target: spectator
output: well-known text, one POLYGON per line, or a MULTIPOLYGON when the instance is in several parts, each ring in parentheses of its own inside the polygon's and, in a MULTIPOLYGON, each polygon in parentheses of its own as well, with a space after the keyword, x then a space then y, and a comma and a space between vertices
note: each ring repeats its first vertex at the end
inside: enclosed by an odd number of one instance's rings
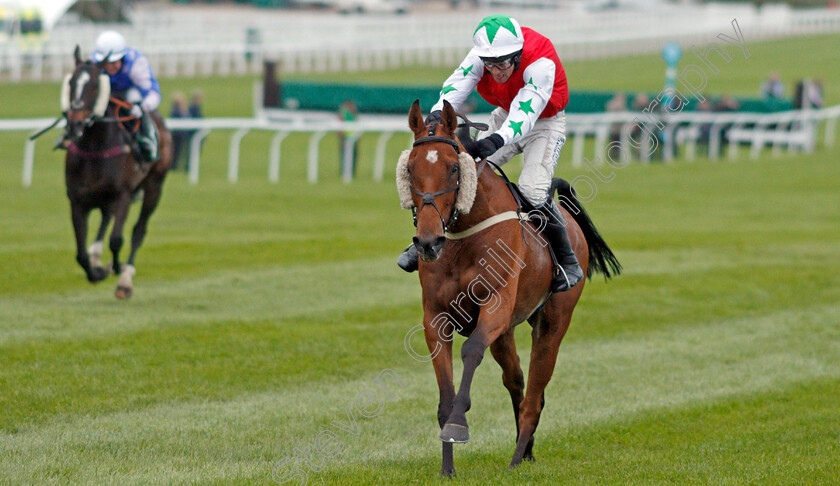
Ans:
MULTIPOLYGON (((722 95, 715 107, 715 111, 722 112, 734 112, 740 110, 740 104, 731 95, 722 95)), ((722 126, 721 131, 721 142, 725 144, 729 142, 728 133, 734 124, 730 123, 722 126)), ((769 125, 767 129, 774 129, 776 125, 769 125)))
MULTIPOLYGON (((346 154, 346 146, 348 138, 352 139, 356 134, 340 131, 338 134, 339 138, 340 154, 340 172, 343 176, 344 165, 349 159, 352 169, 352 174, 355 178, 358 147, 354 139, 352 143, 352 154, 346 154)), ((347 100, 339 106, 338 115, 340 120, 346 122, 351 122, 356 121, 358 114, 358 109, 353 100, 347 100)))
MULTIPOLYGON (((651 123, 645 125, 653 131, 650 137, 642 135, 642 128, 637 124, 634 125, 635 128, 631 131, 630 136, 633 140, 642 141, 642 145, 638 149, 638 157, 642 160, 649 160, 653 155, 652 151, 658 147, 659 143, 649 141, 654 135, 661 140, 661 133, 651 123), (656 143, 652 147, 651 143, 656 143)), ((651 102, 649 97, 645 92, 640 92, 634 98, 632 104, 632 111, 641 112, 650 107, 651 102)), ((662 106, 657 103, 657 107, 662 106)))
POLYGON ((197 90, 192 93, 191 102, 188 109, 189 116, 192 118, 203 118, 203 111, 202 107, 203 97, 202 92, 197 90))
POLYGON ((768 100, 780 100, 784 98, 785 89, 783 84, 780 79, 778 72, 771 72, 767 80, 761 85, 761 93, 762 97, 768 100))
MULTIPOLYGON (((182 157, 185 153, 184 146, 189 144, 189 141, 192 131, 186 130, 172 130, 173 146, 173 157, 170 170, 177 170, 180 164, 182 157)), ((172 96, 172 106, 170 114, 170 118, 186 118, 189 116, 186 98, 182 92, 175 92, 172 96)), ((187 167, 187 162, 185 162, 184 167, 187 167)))
MULTIPOLYGON (((624 92, 618 92, 608 101, 605 107, 607 112, 623 112, 627 111, 627 98, 624 92)), ((621 137, 621 132, 622 122, 616 122, 611 124, 610 129, 610 142, 619 142, 621 137)))
MULTIPOLYGON (((710 137, 711 127, 711 123, 702 123, 699 128, 699 134, 698 143, 705 145, 708 145, 710 137)), ((708 98, 705 98, 697 104, 696 111, 698 113, 708 113, 712 111, 712 107, 710 102, 708 98)))
POLYGON ((717 104, 714 111, 725 112, 732 112, 740 110, 740 105, 738 101, 730 95, 722 95, 717 104))
MULTIPOLYGON (((203 110, 202 106, 203 100, 203 95, 201 91, 195 89, 191 96, 191 101, 188 110, 188 114, 189 118, 199 119, 203 118, 203 110)), ((188 130, 186 139, 188 146, 187 154, 188 160, 192 157, 192 138, 196 131, 197 130, 188 130)), ((185 171, 189 171, 189 162, 185 167, 185 171)), ((203 147, 203 139, 199 148, 199 151, 202 145, 203 147)))
POLYGON ((824 104, 823 97, 822 81, 819 79, 816 80, 804 79, 797 83, 794 99, 794 108, 799 109, 822 108, 824 104))
POLYGON ((810 102, 812 107, 818 109, 823 108, 824 104, 824 99, 823 84, 822 79, 818 78, 809 83, 810 87, 807 98, 810 102))

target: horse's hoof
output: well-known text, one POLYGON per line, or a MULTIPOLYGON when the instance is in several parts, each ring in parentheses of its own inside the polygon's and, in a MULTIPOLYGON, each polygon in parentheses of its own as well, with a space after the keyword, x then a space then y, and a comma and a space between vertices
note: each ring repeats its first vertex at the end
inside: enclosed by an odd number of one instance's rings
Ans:
POLYGON ((469 434, 467 426, 451 423, 446 423, 441 432, 439 437, 443 442, 454 443, 464 443, 469 442, 469 434))
POLYGON ((132 295, 132 288, 128 287, 126 287, 118 286, 115 293, 116 298, 121 299, 127 299, 131 297, 132 295))
POLYGON ((89 283, 97 283, 107 278, 110 273, 108 269, 104 267, 98 266, 100 267, 95 267, 91 268, 90 274, 88 277, 89 283))

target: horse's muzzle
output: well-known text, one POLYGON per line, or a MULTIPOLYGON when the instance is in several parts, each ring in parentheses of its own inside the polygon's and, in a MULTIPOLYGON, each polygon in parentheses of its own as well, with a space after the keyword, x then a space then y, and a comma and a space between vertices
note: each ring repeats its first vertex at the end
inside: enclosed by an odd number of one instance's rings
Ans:
POLYGON ((438 259, 447 239, 443 236, 438 236, 429 241, 426 241, 416 236, 413 239, 414 244, 418 251, 419 257, 424 261, 434 261, 438 259))
POLYGON ((74 141, 78 141, 82 136, 86 127, 86 120, 81 116, 71 112, 67 118, 67 127, 66 132, 69 138, 74 141))

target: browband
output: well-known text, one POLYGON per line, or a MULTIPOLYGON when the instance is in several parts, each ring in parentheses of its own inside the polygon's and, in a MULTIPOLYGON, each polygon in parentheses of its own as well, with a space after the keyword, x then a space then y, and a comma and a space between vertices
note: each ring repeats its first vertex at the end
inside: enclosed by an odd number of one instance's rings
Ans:
POLYGON ((450 138, 445 137, 441 136, 427 136, 416 139, 412 145, 415 146, 426 143, 435 143, 437 142, 446 143, 450 145, 455 149, 458 154, 460 154, 460 148, 458 142, 450 138))

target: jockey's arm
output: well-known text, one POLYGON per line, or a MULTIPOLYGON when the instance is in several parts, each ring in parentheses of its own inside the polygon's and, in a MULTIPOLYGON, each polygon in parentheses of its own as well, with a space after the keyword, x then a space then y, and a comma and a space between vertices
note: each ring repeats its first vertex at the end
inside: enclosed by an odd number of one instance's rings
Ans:
POLYGON ((442 110, 444 100, 449 102, 455 110, 459 109, 473 91, 483 75, 484 71, 484 65, 480 57, 471 50, 466 57, 444 83, 438 102, 432 107, 431 111, 435 111, 442 110))
POLYGON ((161 97, 159 89, 153 79, 151 67, 146 56, 139 56, 135 61, 129 74, 133 84, 140 92, 143 98, 140 104, 144 111, 150 112, 158 108, 161 102, 161 97))
POLYGON ((543 57, 529 65, 522 73, 525 83, 513 100, 508 110, 508 117, 496 133, 504 140, 505 145, 517 142, 532 129, 547 105, 552 95, 554 86, 555 66, 554 62, 543 57))

